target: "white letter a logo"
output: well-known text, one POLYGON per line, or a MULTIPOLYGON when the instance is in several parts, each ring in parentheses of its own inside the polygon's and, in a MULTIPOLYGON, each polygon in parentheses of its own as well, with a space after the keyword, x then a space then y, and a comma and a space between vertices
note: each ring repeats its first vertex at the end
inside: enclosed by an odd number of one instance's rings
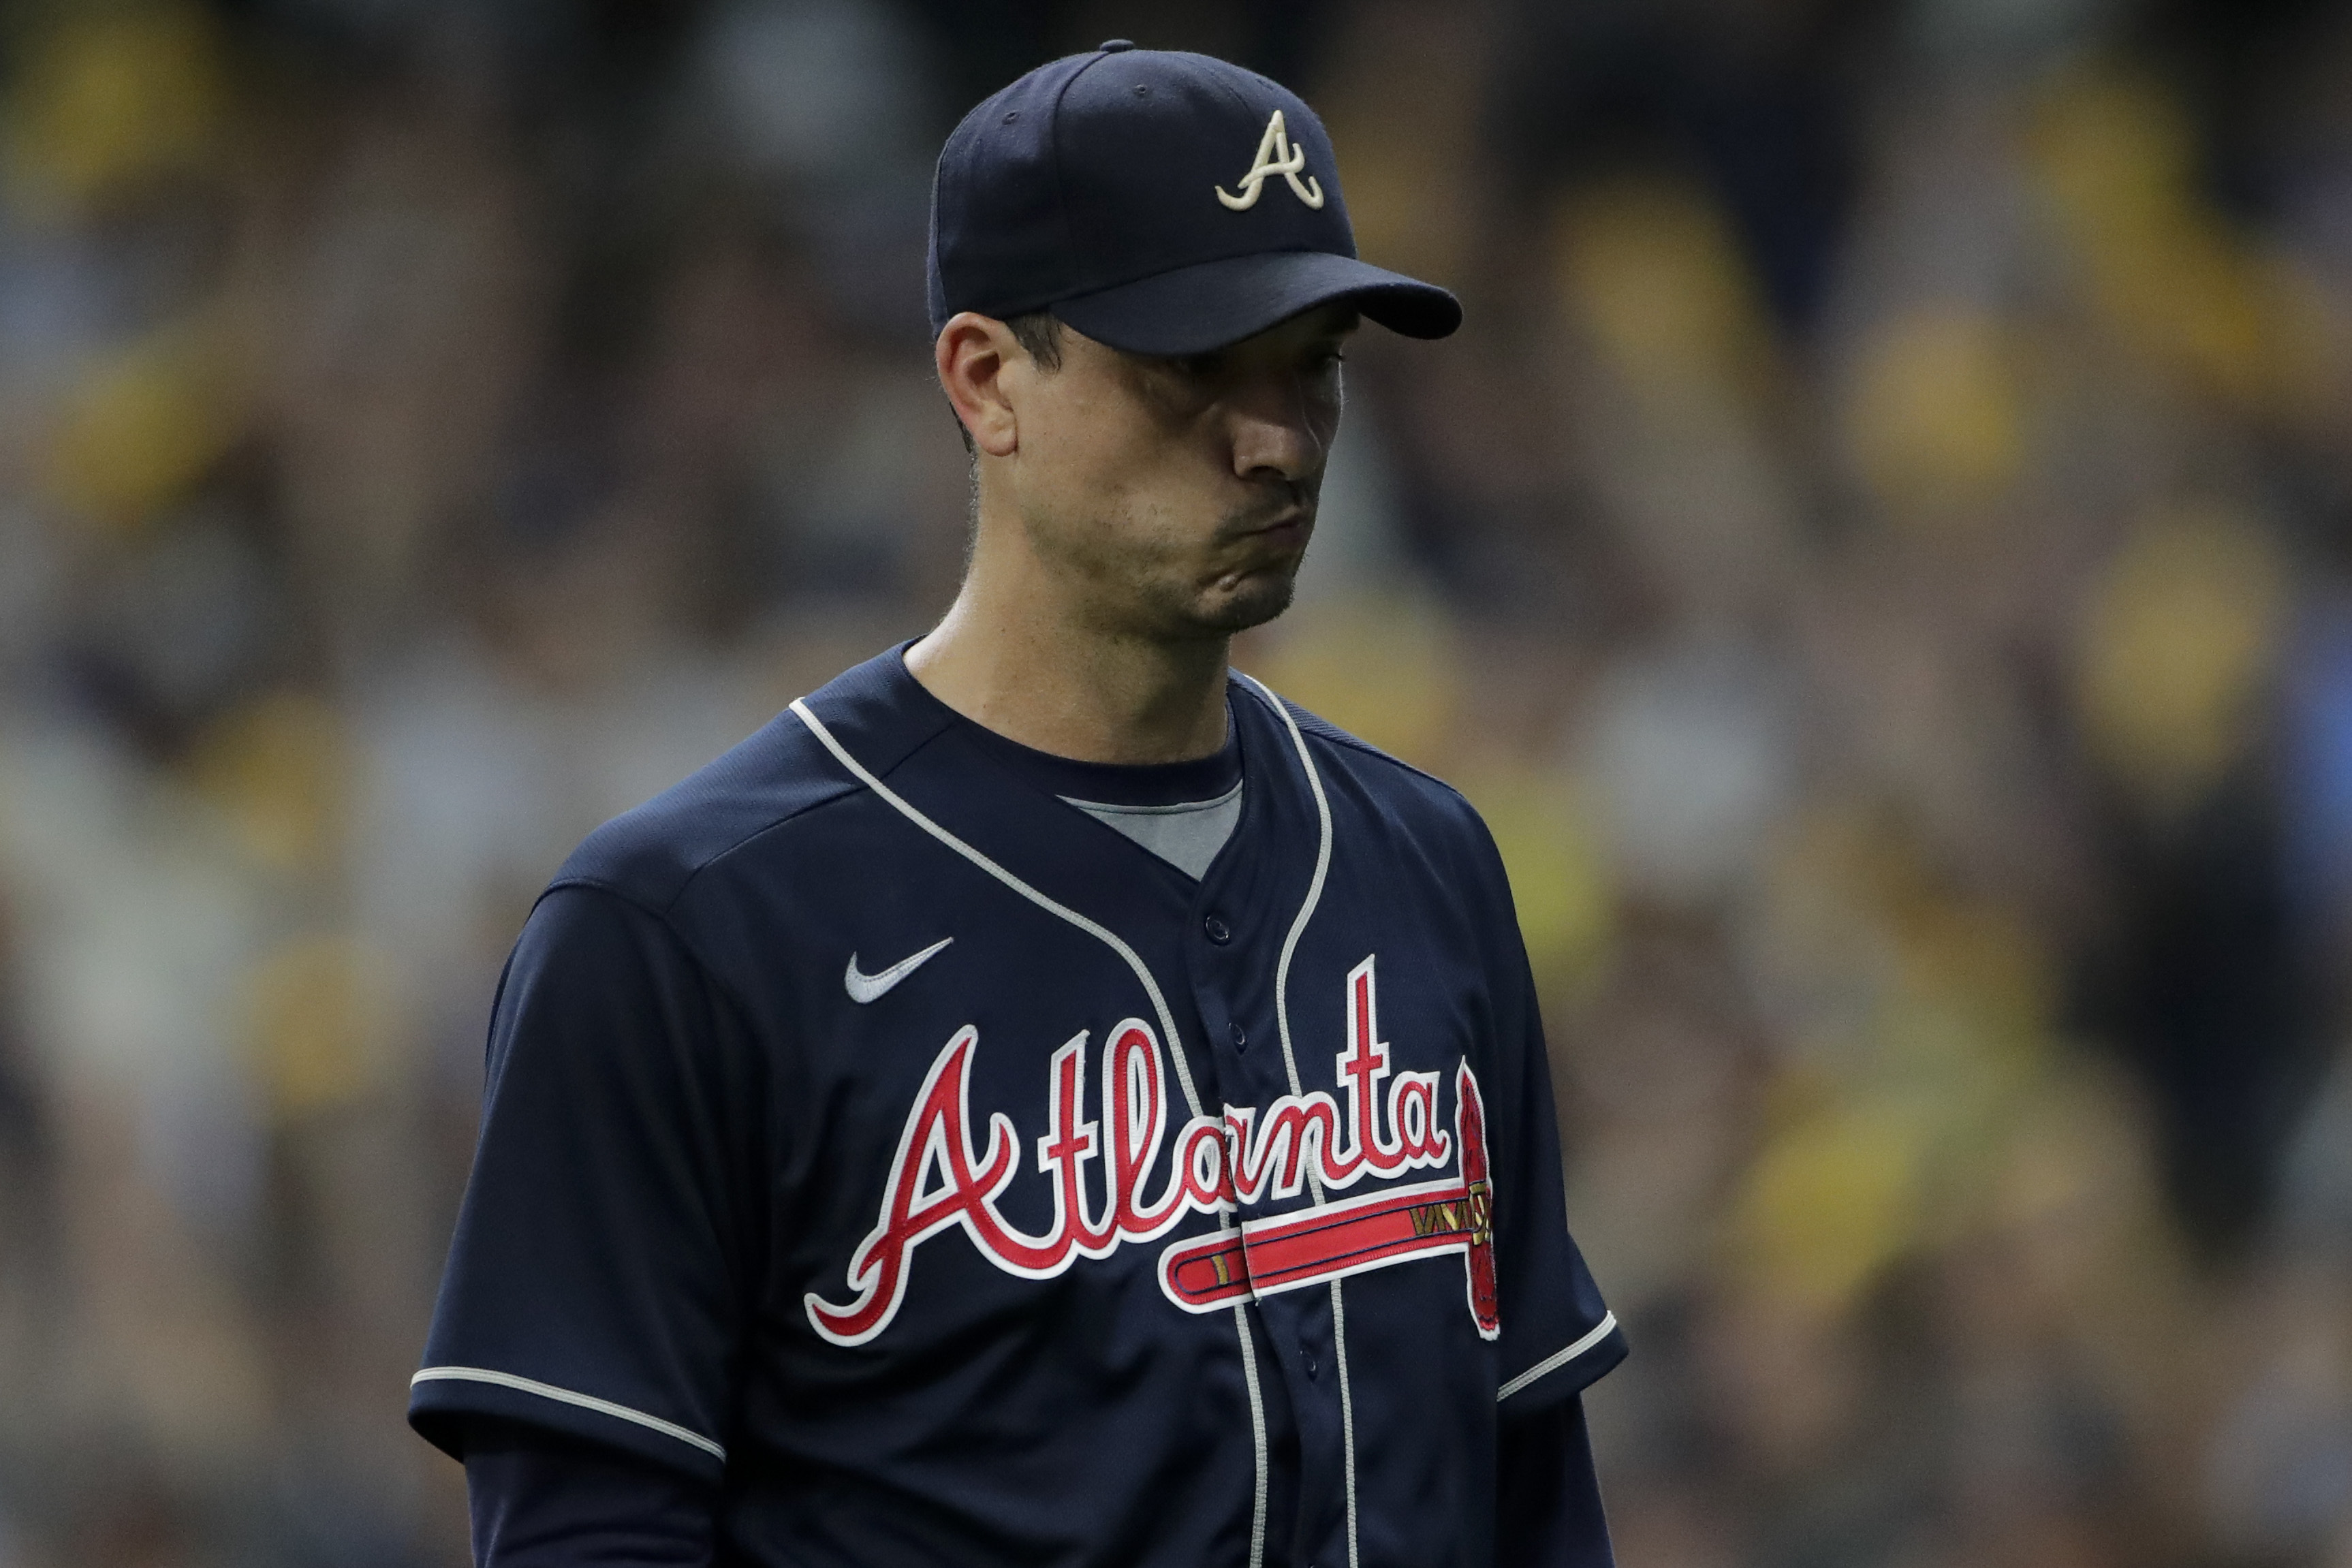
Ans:
POLYGON ((1220 185, 1213 188, 1220 202, 1232 211, 1246 210, 1257 203, 1266 180, 1276 174, 1283 176, 1300 201, 1311 209, 1320 209, 1325 200, 1318 183, 1310 175, 1302 180, 1305 160, 1304 147, 1294 147, 1287 136, 1283 112, 1278 109, 1273 111, 1257 150, 1254 164, 1240 182, 1241 195, 1230 194, 1220 185))

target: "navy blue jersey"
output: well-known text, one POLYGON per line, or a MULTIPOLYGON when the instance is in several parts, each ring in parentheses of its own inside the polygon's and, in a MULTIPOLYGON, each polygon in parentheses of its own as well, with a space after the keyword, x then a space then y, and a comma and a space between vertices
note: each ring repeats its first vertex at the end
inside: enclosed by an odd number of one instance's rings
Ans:
POLYGON ((483 1129, 410 1418, 455 1452, 468 1416, 503 1416, 614 1446, 721 1483, 727 1560, 775 1564, 1490 1564, 1498 1421, 1571 1397, 1625 1350, 1565 1226, 1551 1092, 1533 991, 1501 864, 1482 823, 1455 792, 1235 678, 1230 708, 1244 784, 1240 823, 1199 882, 1055 795, 911 679, 897 649, 842 675, 695 777, 593 834, 554 879, 517 944, 494 1011, 483 1129))

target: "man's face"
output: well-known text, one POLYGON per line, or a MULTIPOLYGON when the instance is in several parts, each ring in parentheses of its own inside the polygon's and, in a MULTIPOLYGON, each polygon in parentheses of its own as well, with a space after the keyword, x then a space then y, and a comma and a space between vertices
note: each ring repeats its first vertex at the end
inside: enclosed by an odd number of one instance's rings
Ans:
POLYGON ((1319 489, 1342 407, 1340 348, 1358 321, 1351 306, 1318 308, 1230 347, 1193 359, 1159 359, 1124 354, 1064 327, 1061 368, 1053 371, 1024 362, 1007 376, 1018 379, 1019 446, 1009 469, 1019 515, 1034 552, 1075 587, 1082 606, 1104 629, 1167 641, 1226 636, 1269 620, 1286 608, 1315 520, 1319 489))

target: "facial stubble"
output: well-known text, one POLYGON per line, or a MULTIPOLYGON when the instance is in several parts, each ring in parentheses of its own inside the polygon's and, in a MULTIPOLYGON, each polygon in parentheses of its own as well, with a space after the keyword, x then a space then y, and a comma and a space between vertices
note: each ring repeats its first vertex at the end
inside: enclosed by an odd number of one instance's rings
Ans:
POLYGON ((1079 588, 1081 615, 1099 630, 1156 641, 1181 642, 1223 638, 1272 620, 1289 607, 1313 522, 1315 501, 1311 494, 1294 494, 1229 517, 1218 525, 1205 555, 1221 565, 1203 575, 1196 552, 1159 543, 1148 524, 1131 513, 1094 513, 1079 520, 1024 517, 1024 530, 1039 556, 1057 563, 1079 588), (1295 507, 1303 512, 1297 547, 1245 546, 1239 563, 1230 563, 1235 546, 1264 532, 1274 519, 1295 507))

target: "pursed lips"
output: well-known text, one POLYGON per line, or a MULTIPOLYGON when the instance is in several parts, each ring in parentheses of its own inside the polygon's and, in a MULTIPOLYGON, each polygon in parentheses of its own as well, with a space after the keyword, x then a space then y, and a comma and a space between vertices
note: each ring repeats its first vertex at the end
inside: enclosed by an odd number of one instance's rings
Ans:
POLYGON ((1316 512, 1311 508, 1295 506, 1285 509, 1269 521, 1247 531, 1242 537, 1266 541, 1285 545, 1303 543, 1312 530, 1316 512))
POLYGON ((1290 564, 1302 557, 1314 526, 1316 508, 1291 504, 1267 521, 1222 536, 1218 554, 1224 563, 1217 569, 1217 580, 1229 588, 1263 572, 1290 569, 1290 564))

